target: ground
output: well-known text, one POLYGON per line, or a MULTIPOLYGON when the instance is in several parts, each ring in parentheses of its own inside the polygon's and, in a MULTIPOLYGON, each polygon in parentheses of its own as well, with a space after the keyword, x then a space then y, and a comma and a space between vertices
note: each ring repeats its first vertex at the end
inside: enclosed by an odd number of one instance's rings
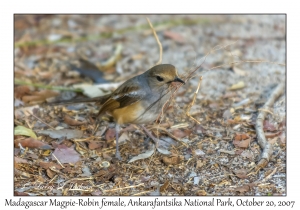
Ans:
POLYGON ((285 15, 25 15, 15 15, 14 20, 14 74, 15 80, 14 121, 15 125, 14 148, 15 165, 14 178, 14 190, 16 195, 206 195, 286 195, 286 108, 285 91, 267 111, 263 107, 277 86, 286 82, 286 19, 285 15), (177 69, 180 76, 184 78, 192 71, 197 69, 183 86, 179 88, 157 124, 145 125, 161 140, 157 151, 153 143, 138 125, 123 125, 120 139, 122 162, 114 158, 115 146, 115 125, 109 116, 101 116, 99 129, 94 133, 97 111, 101 105, 93 103, 82 103, 66 105, 47 105, 53 101, 98 96, 111 92, 122 82, 154 66, 159 59, 159 46, 145 17, 151 20, 163 49, 162 62, 173 64, 177 69), (264 133, 273 150, 268 164, 264 167, 257 169, 257 165, 261 158, 262 149, 257 141, 256 122, 259 111, 267 113, 263 126, 264 133), (200 80, 199 92, 195 94, 200 80))

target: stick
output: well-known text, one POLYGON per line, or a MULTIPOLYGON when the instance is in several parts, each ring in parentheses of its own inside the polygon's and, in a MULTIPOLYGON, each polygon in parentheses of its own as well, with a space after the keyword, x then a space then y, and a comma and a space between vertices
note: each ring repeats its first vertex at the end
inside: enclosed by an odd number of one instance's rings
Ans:
POLYGON ((120 190, 134 188, 141 186, 145 185, 143 184, 145 183, 141 183, 141 184, 133 186, 129 186, 121 188, 117 188, 113 189, 105 190, 102 192, 108 192, 120 190))
POLYGON ((196 98, 197 95, 200 88, 201 83, 202 79, 202 77, 201 75, 199 81, 196 91, 194 93, 193 99, 192 101, 188 106, 186 113, 186 115, 196 122, 196 123, 200 124, 200 122, 190 115, 190 110, 193 105, 194 105, 196 98))
POLYGON ((270 96, 270 97, 261 110, 258 115, 256 122, 256 128, 257 140, 260 146, 263 150, 260 161, 259 162, 256 167, 256 170, 265 167, 269 161, 273 151, 272 145, 267 141, 263 130, 263 123, 266 116, 268 112, 264 110, 269 110, 273 105, 278 97, 282 95, 284 92, 285 83, 278 85, 270 96))
POLYGON ((161 64, 162 60, 162 56, 163 52, 162 50, 162 46, 157 35, 155 30, 152 25, 151 21, 147 18, 146 18, 151 28, 156 40, 159 47, 159 50, 160 54, 158 62, 157 61, 156 65, 161 64))

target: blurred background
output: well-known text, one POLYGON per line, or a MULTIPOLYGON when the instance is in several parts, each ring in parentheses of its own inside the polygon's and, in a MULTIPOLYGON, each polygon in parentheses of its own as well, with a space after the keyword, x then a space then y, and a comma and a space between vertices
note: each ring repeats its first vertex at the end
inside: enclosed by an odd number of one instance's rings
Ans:
MULTIPOLYGON (((224 92, 228 86, 237 83, 240 77, 247 76, 246 84, 251 92, 273 83, 285 82, 285 70, 284 66, 265 63, 241 63, 233 65, 231 63, 237 61, 249 60, 254 61, 267 61, 279 63, 285 63, 286 52, 285 39, 285 15, 15 15, 15 23, 14 27, 15 35, 15 78, 34 83, 38 81, 47 84, 69 86, 75 83, 79 73, 87 69, 92 69, 96 67, 105 74, 93 73, 86 73, 91 80, 101 84, 102 78, 108 81, 123 81, 135 74, 143 72, 153 66, 159 60, 159 48, 145 17, 148 17, 153 24, 163 48, 163 63, 170 63, 177 67, 180 74, 184 74, 203 62, 205 55, 217 46, 228 46, 224 49, 216 51, 205 58, 205 62, 201 66, 201 70, 215 69, 206 73, 201 90, 202 97, 213 99, 218 99, 224 92), (233 67, 239 70, 239 74, 227 70, 233 67), (78 67, 77 72, 73 70, 78 67)), ((199 70, 196 75, 203 75, 199 70)), ((190 82, 197 82, 198 78, 190 82)))

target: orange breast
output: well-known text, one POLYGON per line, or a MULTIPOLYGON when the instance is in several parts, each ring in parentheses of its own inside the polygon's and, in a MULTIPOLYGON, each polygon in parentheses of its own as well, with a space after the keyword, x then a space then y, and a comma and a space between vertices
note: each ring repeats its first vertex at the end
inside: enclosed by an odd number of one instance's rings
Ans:
POLYGON ((143 108, 141 107, 139 102, 138 102, 136 103, 135 103, 120 109, 116 109, 111 112, 113 113, 111 113, 115 120, 118 124, 135 123, 134 121, 137 119, 142 112, 143 110, 143 108))

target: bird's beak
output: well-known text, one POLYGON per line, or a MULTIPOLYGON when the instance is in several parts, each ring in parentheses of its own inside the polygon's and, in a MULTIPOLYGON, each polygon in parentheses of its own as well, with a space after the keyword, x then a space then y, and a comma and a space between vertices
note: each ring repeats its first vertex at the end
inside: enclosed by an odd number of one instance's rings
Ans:
POLYGON ((179 82, 185 84, 185 82, 181 79, 177 77, 172 81, 175 82, 179 82))

